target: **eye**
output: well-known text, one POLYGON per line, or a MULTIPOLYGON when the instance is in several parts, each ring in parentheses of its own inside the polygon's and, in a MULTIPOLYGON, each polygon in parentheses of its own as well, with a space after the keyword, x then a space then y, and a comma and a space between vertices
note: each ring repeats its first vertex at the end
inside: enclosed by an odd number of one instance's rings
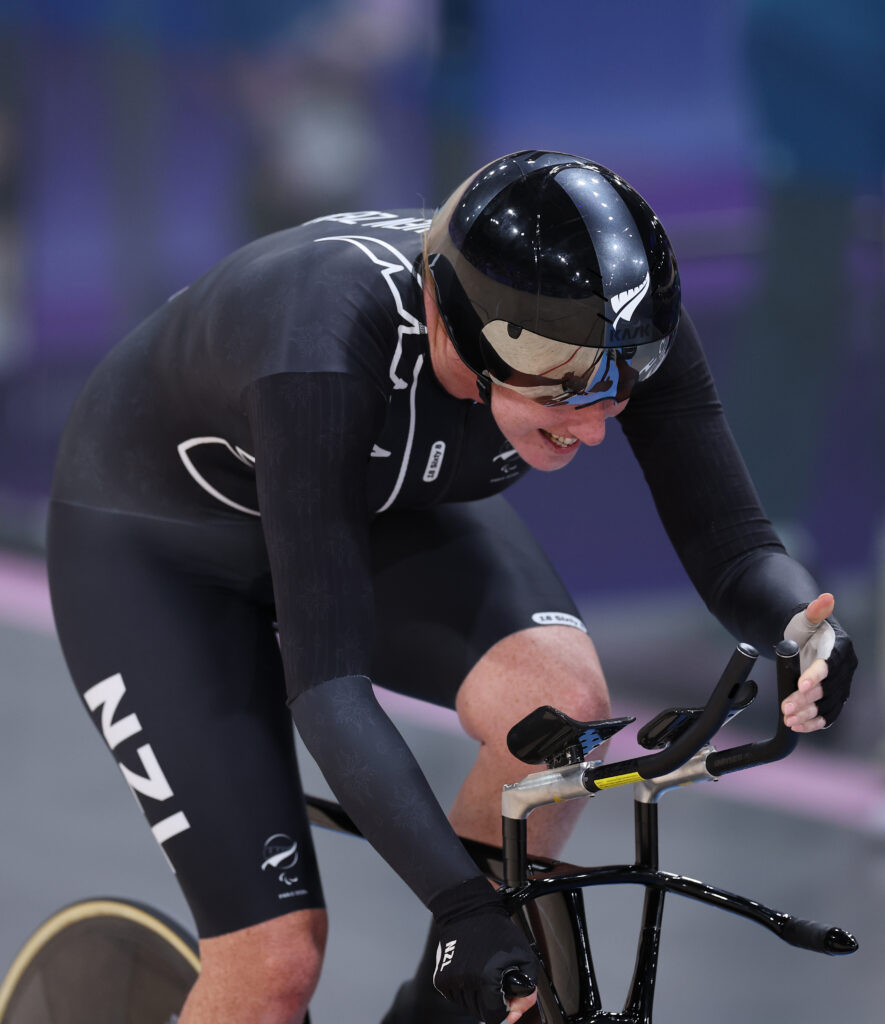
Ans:
POLYGON ((513 339, 517 339, 521 335, 523 328, 517 324, 509 323, 508 322, 507 329, 509 337, 513 339))
POLYGON ((629 361, 636 355, 637 346, 633 345, 634 346, 628 346, 621 349, 622 358, 629 361))

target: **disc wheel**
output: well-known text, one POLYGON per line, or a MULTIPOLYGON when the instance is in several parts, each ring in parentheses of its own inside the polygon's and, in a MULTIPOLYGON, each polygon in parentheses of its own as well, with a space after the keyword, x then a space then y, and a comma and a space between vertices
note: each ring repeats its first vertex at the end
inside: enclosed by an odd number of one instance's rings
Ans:
POLYGON ((174 1024, 200 969, 196 941, 169 918, 142 904, 117 899, 102 898, 80 901, 58 911, 38 928, 16 957, 0 987, 0 1024, 174 1024))

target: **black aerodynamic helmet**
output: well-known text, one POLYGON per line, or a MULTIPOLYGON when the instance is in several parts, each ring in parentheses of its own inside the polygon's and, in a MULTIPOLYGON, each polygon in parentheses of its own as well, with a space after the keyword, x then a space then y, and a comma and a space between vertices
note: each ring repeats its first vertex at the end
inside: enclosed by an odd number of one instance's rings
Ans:
POLYGON ((481 392, 488 395, 492 380, 545 404, 588 405, 605 398, 625 399, 636 382, 648 378, 664 361, 679 322, 680 282, 675 258, 663 227, 642 197, 614 172, 589 160, 562 153, 525 150, 508 155, 488 164, 457 189, 433 218, 426 240, 427 261, 441 318, 461 359, 476 375, 481 392))

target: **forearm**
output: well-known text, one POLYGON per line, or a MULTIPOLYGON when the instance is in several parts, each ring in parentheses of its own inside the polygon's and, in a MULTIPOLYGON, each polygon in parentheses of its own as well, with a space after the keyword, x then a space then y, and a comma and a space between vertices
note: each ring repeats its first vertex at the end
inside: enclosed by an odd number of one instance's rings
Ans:
POLYGON ((370 843, 426 905, 440 893, 480 873, 454 833, 407 744, 374 697, 370 680, 364 676, 348 676, 327 681, 302 692, 290 704, 298 731, 339 801, 370 843))
POLYGON ((821 591, 816 582, 806 569, 779 548, 765 547, 751 552, 722 575, 720 582, 707 599, 709 609, 736 638, 752 644, 764 655, 771 656, 773 645, 783 638, 784 628, 798 607, 815 599, 821 591))

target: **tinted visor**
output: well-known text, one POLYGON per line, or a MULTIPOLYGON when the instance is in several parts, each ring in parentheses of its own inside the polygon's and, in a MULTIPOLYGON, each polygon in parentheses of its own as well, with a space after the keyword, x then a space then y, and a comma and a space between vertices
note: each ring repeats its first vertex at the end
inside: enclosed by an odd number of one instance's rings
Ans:
POLYGON ((603 348, 573 345, 557 341, 520 328, 498 319, 489 323, 482 329, 481 347, 490 376, 498 384, 513 389, 543 405, 567 404, 580 407, 606 399, 622 401, 629 397, 635 384, 650 377, 662 363, 669 349, 672 335, 638 345, 603 348))

